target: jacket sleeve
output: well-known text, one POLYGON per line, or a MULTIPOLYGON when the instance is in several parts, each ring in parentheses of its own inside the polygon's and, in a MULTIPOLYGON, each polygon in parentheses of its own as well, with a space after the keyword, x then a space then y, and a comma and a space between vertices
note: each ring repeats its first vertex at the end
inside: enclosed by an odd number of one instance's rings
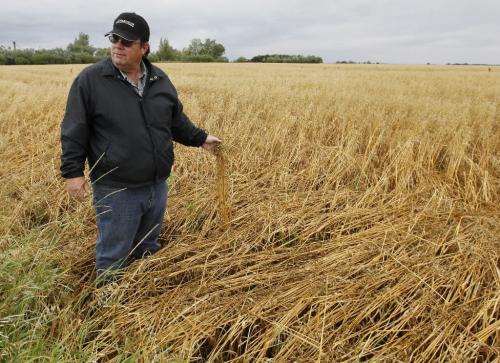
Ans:
POLYGON ((87 155, 89 138, 88 101, 88 94, 84 86, 84 81, 82 75, 79 75, 72 84, 68 97, 65 114, 61 126, 61 145, 62 149, 61 158, 61 174, 63 178, 70 178, 82 176, 84 175, 85 160, 87 155))
POLYGON ((172 132, 173 140, 187 146, 193 146, 198 147, 205 143, 208 134, 204 129, 199 128, 194 125, 183 111, 183 106, 179 99, 177 99, 172 122, 172 132))

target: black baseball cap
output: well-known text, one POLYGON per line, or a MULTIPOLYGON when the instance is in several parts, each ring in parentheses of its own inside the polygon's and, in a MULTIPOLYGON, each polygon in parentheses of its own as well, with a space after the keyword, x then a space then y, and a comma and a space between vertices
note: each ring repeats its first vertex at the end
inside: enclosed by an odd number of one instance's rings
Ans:
POLYGON ((119 15, 115 20, 113 24, 113 29, 104 35, 108 36, 111 34, 115 34, 127 40, 134 41, 138 40, 145 41, 149 41, 150 32, 149 27, 147 23, 144 18, 137 14, 132 12, 126 12, 119 15))

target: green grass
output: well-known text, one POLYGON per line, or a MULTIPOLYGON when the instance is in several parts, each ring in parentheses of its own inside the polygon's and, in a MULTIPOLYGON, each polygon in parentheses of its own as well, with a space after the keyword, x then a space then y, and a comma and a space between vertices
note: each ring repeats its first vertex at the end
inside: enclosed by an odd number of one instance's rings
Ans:
POLYGON ((72 351, 59 342, 52 339, 50 335, 52 325, 61 320, 61 309, 68 299, 69 291, 63 286, 64 274, 56 264, 54 260, 57 241, 48 237, 58 229, 46 226, 33 230, 26 236, 10 238, 4 251, 0 253, 0 362, 19 362, 46 361, 50 362, 85 361, 87 357, 80 351, 72 351))

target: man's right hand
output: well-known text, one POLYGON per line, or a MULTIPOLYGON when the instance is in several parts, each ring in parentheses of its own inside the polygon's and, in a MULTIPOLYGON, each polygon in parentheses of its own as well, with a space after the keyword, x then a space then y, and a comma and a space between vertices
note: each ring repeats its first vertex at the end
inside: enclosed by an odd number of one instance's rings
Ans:
POLYGON ((71 197, 76 199, 79 201, 83 201, 86 195, 88 194, 89 190, 89 186, 87 182, 83 176, 82 177, 78 177, 66 179, 66 189, 68 193, 71 197))

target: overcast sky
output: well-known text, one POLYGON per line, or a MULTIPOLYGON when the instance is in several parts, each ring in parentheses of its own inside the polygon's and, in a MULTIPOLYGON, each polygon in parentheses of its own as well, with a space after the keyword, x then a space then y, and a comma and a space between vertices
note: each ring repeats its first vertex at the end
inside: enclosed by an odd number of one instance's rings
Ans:
POLYGON ((66 47, 81 32, 89 34, 91 45, 104 48, 109 44, 103 35, 112 28, 113 19, 122 11, 133 11, 143 16, 150 25, 152 51, 157 49, 160 37, 167 38, 175 48, 182 49, 194 38, 213 38, 225 46, 227 57, 231 60, 240 56, 251 57, 259 54, 276 53, 318 55, 326 62, 346 60, 392 63, 445 63, 450 62, 487 63, 500 64, 500 0, 280 0, 169 0, 135 1, 123 0, 114 2, 93 0, 26 0, 22 1, 0 0, 3 24, 0 33, 0 45, 11 46, 15 40, 18 48, 43 48, 66 47))

